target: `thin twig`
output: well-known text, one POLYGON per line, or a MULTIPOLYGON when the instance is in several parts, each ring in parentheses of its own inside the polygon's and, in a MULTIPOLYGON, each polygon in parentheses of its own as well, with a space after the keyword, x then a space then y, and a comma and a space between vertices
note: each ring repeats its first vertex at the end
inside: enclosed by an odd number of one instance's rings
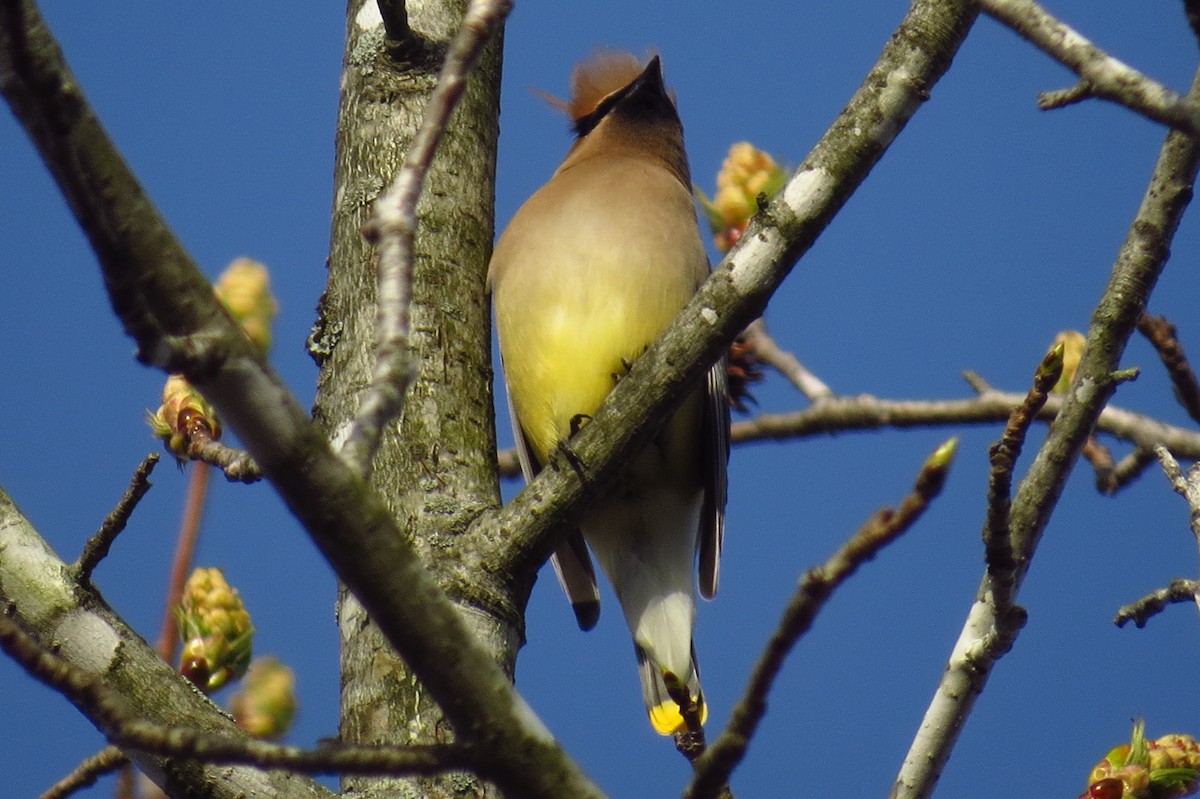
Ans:
POLYGON ((188 450, 188 456, 192 459, 216 468, 223 472, 227 480, 232 482, 253 483, 262 479, 263 475, 261 470, 250 454, 246 451, 230 447, 219 441, 207 437, 191 441, 188 450))
POLYGON ((129 762, 127 757, 117 747, 107 746, 94 755, 79 763, 72 772, 56 783, 40 795, 39 799, 65 799, 80 790, 94 785, 99 778, 121 768, 129 762))
POLYGON ((1150 618, 1162 611, 1170 604, 1200 602, 1200 581, 1178 578, 1171 581, 1168 587, 1157 590, 1119 609, 1113 621, 1120 628, 1132 621, 1138 629, 1143 628, 1150 618))
POLYGON ((1013 469, 1023 447, 1029 429, 1063 372, 1064 345, 1060 343, 1051 349, 1036 370, 1033 383, 1021 405, 1012 412, 1000 440, 993 444, 989 452, 991 465, 988 482, 986 519, 983 530, 986 563, 992 589, 992 598, 999 614, 1004 615, 1013 604, 1017 565, 1014 556, 1010 530, 1011 492, 1013 469))
MULTIPOLYGON (((1083 88, 1077 87, 1058 93, 1056 98, 1075 101, 1078 93, 1111 101, 1168 126, 1193 135, 1200 135, 1200 104, 1193 98, 1185 97, 1142 74, 1110 56, 1080 34, 1055 18, 1032 0, 980 0, 979 5, 983 12, 1010 28, 1081 78, 1083 88)), ((1060 102, 1044 107, 1059 107, 1065 103, 1060 102)))
POLYGON ((1092 464, 1096 474, 1096 486, 1098 491, 1107 496, 1112 496, 1130 484, 1145 471, 1147 467, 1156 461, 1152 448, 1139 446, 1125 456, 1118 462, 1114 462, 1107 448, 1102 446, 1093 435, 1085 446, 1083 454, 1092 464))
MULTIPOLYGON (((764 414, 731 425, 731 441, 739 445, 817 437, 883 429, 906 429, 1005 423, 1012 411, 1024 401, 1024 395, 992 389, 975 373, 968 373, 980 394, 976 398, 948 400, 888 400, 869 395, 833 397, 804 410, 780 414, 764 414)), ((1179 458, 1200 459, 1200 432, 1167 424, 1156 419, 1111 405, 1105 408, 1096 426, 1097 430, 1147 450, 1160 442, 1179 458)), ((499 474, 507 478, 520 477, 520 469, 514 449, 498 453, 499 474)), ((1052 421, 1062 407, 1063 398, 1051 395, 1036 417, 1043 421, 1052 421)))
POLYGON ((1194 464, 1185 476, 1178 462, 1165 447, 1160 446, 1155 448, 1155 453, 1173 490, 1185 499, 1190 511, 1190 529, 1200 544, 1200 464, 1194 464))
MULTIPOLYGON (((441 708, 457 732, 488 743, 475 753, 501 792, 524 797, 599 797, 600 791, 565 754, 518 696, 490 650, 477 640, 399 526, 393 508, 330 450, 327 438, 212 294, 211 286, 139 186, 96 117, 32 0, 0 0, 0 89, 46 163, 97 253, 109 299, 143 362, 187 376, 239 436, 340 577, 441 708)), ((294 781, 289 774, 258 775, 258 769, 222 769, 226 785, 255 781, 283 785, 294 781)), ((226 792, 205 782, 204 791, 226 792)))
POLYGON ((416 207, 428 171, 452 113, 464 91, 470 71, 512 7, 510 0, 472 0, 448 53, 423 118, 392 186, 376 203, 367 231, 376 241, 379 256, 375 362, 370 384, 363 396, 350 431, 340 453, 358 474, 368 475, 385 426, 400 413, 408 389, 417 373, 410 345, 411 286, 414 257, 413 245, 417 222, 416 207))
POLYGON ((1178 339, 1175 325, 1163 317, 1153 316, 1144 313, 1138 320, 1138 330, 1154 347, 1167 371, 1173 386, 1177 400, 1193 420, 1200 424, 1200 386, 1178 339))
POLYGON ((697 763, 694 777, 684 794, 685 799, 705 799, 716 796, 742 758, 766 710, 766 700, 785 659, 801 636, 805 634, 834 591, 855 573, 860 566, 869 561, 912 526, 942 489, 957 448, 957 439, 952 438, 936 449, 925 462, 915 482, 913 491, 905 497, 896 509, 884 508, 877 512, 824 564, 806 572, 757 664, 740 701, 734 709, 727 727, 697 763))
POLYGON ((1096 98, 1096 96, 1091 85, 1085 81, 1081 81, 1073 86, 1066 89, 1048 91, 1040 93, 1037 99, 1038 108, 1042 110, 1055 110, 1096 98))
POLYGON ((115 746, 161 756, 212 763, 253 765, 262 768, 281 768, 308 774, 368 774, 391 775, 432 774, 477 767, 472 749, 462 744, 439 744, 406 746, 326 744, 312 750, 274 744, 240 735, 232 735, 178 727, 169 727, 140 719, 131 713, 121 696, 102 682, 42 647, 14 621, 0 614, 0 647, 32 676, 90 711, 92 717, 115 746))
POLYGON ((813 402, 834 397, 834 392, 823 382, 803 366, 793 354, 780 348, 766 328, 765 320, 760 317, 747 327, 743 335, 743 340, 749 347, 759 361, 775 369, 790 382, 806 397, 813 402))
POLYGON ((127 488, 114 509, 105 519, 98 531, 88 539, 77 562, 71 566, 77 581, 82 585, 90 584, 92 574, 102 559, 106 557, 114 540, 125 528, 130 517, 141 499, 152 486, 148 478, 160 459, 160 455, 152 453, 147 456, 136 469, 127 488))
MULTIPOLYGON (((1082 447, 1103 415, 1102 411, 1124 374, 1118 372, 1120 359, 1165 262, 1180 219, 1189 202, 1200 161, 1200 139, 1173 132, 1167 136, 1139 208, 1125 238, 1108 283, 1094 311, 1082 359, 1056 419, 1015 496, 1011 512, 1010 533, 1018 565, 1014 590, 1018 590, 1082 447)), ((924 799, 930 795, 969 714, 998 659, 1010 648, 1024 620, 1022 611, 1000 616, 989 601, 990 583, 985 574, 979 594, 968 615, 948 663, 891 791, 891 799, 924 799)), ((1197 72, 1188 102, 1200 100, 1200 76, 1197 72)))
POLYGON ((195 462, 192 467, 185 503, 164 601, 163 617, 155 649, 166 663, 172 663, 179 642, 178 621, 175 610, 181 603, 184 586, 191 568, 198 539, 200 526, 207 494, 209 468, 205 463, 195 462))
POLYGON ((1104 494, 1112 493, 1105 490, 1112 480, 1112 476, 1116 468, 1116 463, 1109 449, 1094 435, 1089 436, 1082 451, 1082 455, 1092 467, 1095 474, 1095 482, 1098 491, 1104 494))

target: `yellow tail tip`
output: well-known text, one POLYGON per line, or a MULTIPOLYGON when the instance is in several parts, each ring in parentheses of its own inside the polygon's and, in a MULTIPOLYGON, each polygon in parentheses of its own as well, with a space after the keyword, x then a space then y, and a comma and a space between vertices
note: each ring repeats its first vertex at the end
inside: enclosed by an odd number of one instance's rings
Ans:
MULTIPOLYGON (((688 731, 679 705, 673 700, 667 700, 649 709, 648 713, 651 724, 657 733, 665 736, 688 731)), ((701 725, 707 721, 707 705, 700 698, 699 703, 701 725)))

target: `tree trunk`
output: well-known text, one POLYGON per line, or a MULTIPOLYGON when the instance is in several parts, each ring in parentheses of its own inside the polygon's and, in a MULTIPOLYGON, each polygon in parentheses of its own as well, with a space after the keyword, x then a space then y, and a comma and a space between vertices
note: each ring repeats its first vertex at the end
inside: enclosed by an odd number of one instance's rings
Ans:
MULTIPOLYGON (((501 43, 495 40, 485 51, 444 138, 419 203, 412 308, 412 343, 419 371, 400 419, 389 427, 375 462, 372 480, 475 631, 510 676, 523 635, 522 616, 529 585, 512 588, 485 574, 464 574, 459 564, 459 535, 480 512, 499 504, 491 387, 489 307, 484 289, 492 238, 501 43)), ((411 35, 401 42, 388 42, 375 0, 350 0, 342 88, 340 100, 329 279, 310 347, 321 366, 314 416, 333 441, 339 441, 370 378, 375 325, 376 255, 361 233, 375 201, 391 183, 420 120, 449 41, 457 29, 466 5, 459 0, 407 4, 411 35)), ((338 604, 342 678, 341 739, 356 742, 423 743, 448 740, 453 734, 441 713, 347 591, 341 591, 338 604)), ((475 796, 485 791, 472 776, 411 779, 346 778, 344 788, 366 796, 413 795, 414 782, 421 796, 475 796)))

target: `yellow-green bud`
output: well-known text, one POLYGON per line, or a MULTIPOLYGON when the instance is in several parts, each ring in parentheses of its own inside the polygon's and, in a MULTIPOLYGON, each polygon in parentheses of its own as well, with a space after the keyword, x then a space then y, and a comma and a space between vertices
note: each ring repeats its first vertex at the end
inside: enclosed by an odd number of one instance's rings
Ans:
POLYGON ((185 584, 179 612, 180 633, 184 643, 179 670, 206 693, 216 692, 229 681, 243 676, 251 659, 253 630, 251 619, 237 591, 229 586, 220 570, 215 568, 197 568, 185 584))
POLYGON ((1056 338, 1052 347, 1062 344, 1063 348, 1062 360, 1063 364, 1061 376, 1051 391, 1057 394, 1065 394, 1071 385, 1080 362, 1086 341, 1085 336, 1078 331, 1068 330, 1059 333, 1056 338))
POLYGON ((1159 768, 1185 768, 1200 769, 1200 743, 1191 736, 1179 734, 1169 734, 1161 737, 1150 744, 1150 765, 1152 769, 1159 768))
POLYGON ((765 195, 768 200, 774 197, 786 182, 786 173, 770 156, 745 141, 732 145, 717 177, 717 190, 712 201, 697 189, 696 194, 711 228, 716 246, 723 252, 731 248, 745 230, 750 220, 758 210, 758 196, 765 195))
POLYGON ((221 429, 215 410, 182 375, 170 375, 164 385, 162 396, 162 404, 155 413, 147 411, 147 421, 155 437, 163 441, 171 453, 181 460, 187 458, 189 445, 197 435, 203 435, 213 440, 220 439, 221 429))
POLYGON ((263 739, 278 739, 286 733, 294 718, 297 705, 294 690, 295 677, 292 670, 273 657, 256 658, 251 664, 239 689, 230 699, 229 708, 237 723, 253 737, 263 739))
POLYGON ((1116 747, 1092 769, 1088 779, 1088 787, 1080 799, 1179 799, 1195 793, 1200 782, 1200 746, 1192 736, 1174 734, 1163 736, 1155 741, 1147 741, 1144 732, 1144 723, 1140 719, 1135 723, 1130 743, 1116 747))
POLYGON ((216 295, 225 305, 231 314, 242 326, 250 340, 264 352, 268 351, 271 343, 271 326, 277 311, 277 304, 270 292, 268 269, 262 264, 249 258, 238 258, 232 262, 219 278, 214 288, 216 295))

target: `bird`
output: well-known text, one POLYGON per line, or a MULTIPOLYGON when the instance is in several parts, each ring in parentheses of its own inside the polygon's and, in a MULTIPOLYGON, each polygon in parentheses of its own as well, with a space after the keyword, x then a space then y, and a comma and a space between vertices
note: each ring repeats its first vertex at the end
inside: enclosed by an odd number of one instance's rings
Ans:
MULTIPOLYGON (((665 87, 660 56, 643 60, 627 53, 600 52, 574 69, 570 101, 553 101, 570 116, 575 140, 554 175, 519 208, 496 243, 487 272, 515 439, 525 479, 531 480, 589 419, 636 359, 663 333, 707 277, 710 270, 695 212, 681 123, 672 93, 665 87)), ((583 630, 591 629, 599 619, 599 596, 589 548, 612 585, 633 638, 647 714, 653 728, 662 736, 685 732, 708 715, 693 644, 698 567, 699 593, 708 600, 716 595, 725 521, 729 410, 724 362, 715 364, 658 431, 624 466, 614 485, 598 496, 552 554, 553 567, 583 630)))

